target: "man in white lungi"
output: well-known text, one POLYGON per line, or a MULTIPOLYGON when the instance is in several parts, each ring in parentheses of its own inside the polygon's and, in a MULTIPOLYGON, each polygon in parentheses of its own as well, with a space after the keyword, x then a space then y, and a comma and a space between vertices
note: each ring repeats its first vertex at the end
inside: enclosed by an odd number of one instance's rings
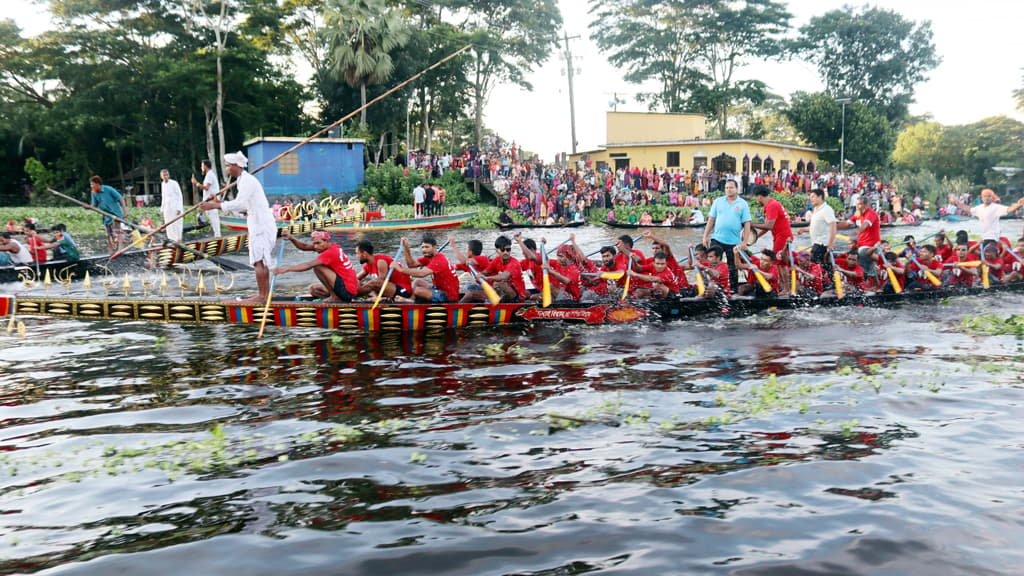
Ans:
POLYGON ((211 199, 203 202, 200 206, 201 210, 220 209, 246 213, 249 238, 249 248, 250 262, 255 269, 258 293, 252 301, 265 302, 270 294, 270 269, 274 265, 272 255, 277 235, 277 226, 261 183, 252 175, 245 170, 249 161, 240 151, 223 155, 229 175, 237 180, 237 195, 234 200, 226 201, 211 199))
MULTIPOLYGON (((201 184, 192 176, 192 183, 202 191, 202 200, 205 201, 212 199, 215 194, 220 190, 220 186, 216 172, 213 168, 210 160, 204 159, 201 164, 201 169, 204 176, 201 184)), ((219 215, 220 211, 215 209, 204 211, 212 229, 214 238, 221 238, 221 231, 219 215)))
POLYGON ((161 194, 162 198, 160 212, 164 223, 175 221, 166 227, 164 231, 169 239, 174 242, 181 242, 183 233, 183 219, 179 218, 183 210, 183 200, 180 186, 175 180, 171 179, 167 169, 162 169, 160 175, 162 180, 161 187, 161 194))

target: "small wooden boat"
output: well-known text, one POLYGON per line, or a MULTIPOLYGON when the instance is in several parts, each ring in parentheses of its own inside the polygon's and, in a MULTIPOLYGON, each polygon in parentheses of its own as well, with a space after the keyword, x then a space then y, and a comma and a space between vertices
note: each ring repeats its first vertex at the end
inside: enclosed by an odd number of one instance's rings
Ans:
POLYGON ((455 214, 402 219, 385 219, 364 221, 360 220, 343 222, 328 226, 323 229, 331 232, 382 231, 428 229, 441 229, 458 227, 475 216, 478 212, 467 212, 455 214))
MULTIPOLYGON (((332 226, 343 224, 356 221, 355 217, 346 214, 304 219, 284 220, 277 221, 277 225, 279 229, 297 225, 301 225, 305 227, 310 231, 315 230, 322 230, 332 226)), ((246 217, 220 215, 221 224, 229 229, 239 231, 248 231, 246 217)))
POLYGON ((602 223, 608 227, 615 228, 619 228, 629 230, 646 229, 650 229, 654 230, 659 229, 669 229, 700 228, 704 228, 707 223, 691 224, 672 224, 670 228, 659 223, 651 224, 632 224, 628 222, 612 222, 606 221, 602 223))
MULTIPOLYGON (((592 302, 557 301, 545 308, 536 303, 491 304, 475 303, 431 304, 384 304, 374 308, 371 303, 333 303, 274 299, 269 308, 267 323, 277 326, 368 331, 414 331, 475 326, 497 326, 521 323, 568 322, 594 324, 742 316, 774 310, 821 307, 864 306, 892 306, 910 302, 941 301, 953 296, 1024 290, 1024 283, 992 285, 989 289, 975 287, 957 290, 905 291, 899 294, 846 295, 842 300, 834 296, 757 298, 735 297, 730 299, 674 298, 651 300, 592 302)), ((158 298, 72 298, 0 295, 0 317, 15 315, 37 315, 90 320, 140 321, 190 324, 261 324, 265 303, 226 301, 215 298, 170 299, 158 298)))
POLYGON ((558 224, 558 223, 549 225, 545 224, 512 223, 494 222, 500 229, 534 229, 532 228, 542 229, 575 228, 583 226, 585 222, 575 222, 571 222, 558 224))

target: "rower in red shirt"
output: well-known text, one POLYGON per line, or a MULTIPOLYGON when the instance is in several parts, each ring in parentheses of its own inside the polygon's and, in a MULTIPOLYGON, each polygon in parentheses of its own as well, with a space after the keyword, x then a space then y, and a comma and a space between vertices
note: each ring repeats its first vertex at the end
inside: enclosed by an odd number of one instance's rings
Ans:
POLYGON ((418 302, 431 303, 458 302, 459 298, 459 282, 453 267, 444 255, 437 250, 437 240, 432 236, 426 235, 422 238, 420 246, 422 257, 418 259, 413 259, 409 246, 408 239, 403 237, 401 241, 405 258, 405 267, 396 259, 391 265, 396 271, 404 273, 413 278, 412 287, 413 298, 418 302))
MULTIPOLYGON (((1004 272, 1004 266, 999 247, 993 244, 987 244, 984 249, 984 257, 982 260, 982 266, 987 267, 990 283, 1002 283, 1004 272)), ((984 274, 984 269, 981 273, 984 274)))
POLYGON ((561 245, 556 252, 556 258, 553 260, 549 258, 546 264, 549 274, 549 278, 553 285, 559 291, 554 295, 555 299, 567 298, 579 302, 582 293, 581 272, 575 259, 574 248, 567 245, 561 245))
MULTIPOLYGON (((376 254, 372 242, 365 240, 359 242, 356 246, 357 261, 364 265, 357 275, 360 284, 358 290, 359 296, 376 296, 379 292, 393 261, 393 257, 382 254, 376 254)), ((412 297, 411 278, 407 275, 396 271, 391 273, 387 287, 381 297, 391 299, 396 296, 407 299, 412 297)))
POLYGON ((919 255, 916 260, 909 263, 906 268, 907 284, 906 289, 916 291, 929 290, 933 290, 937 288, 927 277, 926 270, 931 272, 935 277, 941 277, 942 271, 942 264, 935 257, 935 250, 933 246, 929 245, 925 245, 920 247, 919 255))
POLYGON ((857 238, 858 254, 858 264, 863 268, 866 277, 877 277, 876 265, 873 256, 881 239, 879 218, 877 213, 870 208, 866 195, 861 194, 857 199, 857 214, 850 220, 860 231, 857 238))
POLYGON ((724 255, 722 249, 718 246, 713 246, 707 250, 707 264, 697 263, 698 273, 702 271, 707 275, 708 280, 705 292, 704 297, 710 298, 721 292, 727 298, 731 296, 731 290, 728 264, 723 259, 724 255))
POLYGON ((956 257, 954 247, 948 242, 944 232, 939 232, 934 239, 934 244, 936 251, 936 258, 944 263, 954 261, 956 257))
POLYGON ((980 259, 974 254, 969 253, 969 248, 967 244, 958 244, 955 250, 953 259, 944 263, 944 267, 950 268, 945 273, 946 285, 953 287, 960 287, 967 288, 972 287, 976 279, 980 277, 980 267, 976 264, 980 259), (959 266, 968 263, 975 263, 969 266, 959 266))
POLYGON ((679 280, 668 264, 670 258, 665 252, 657 252, 651 260, 650 265, 645 265, 643 269, 639 270, 635 268, 628 273, 635 280, 641 281, 647 286, 631 291, 638 297, 663 298, 679 294, 679 280))
MULTIPOLYGON (((773 241, 772 250, 775 255, 789 253, 786 249, 789 242, 793 240, 794 236, 791 228, 789 216, 785 209, 780 202, 770 196, 771 192, 768 186, 754 186, 755 199, 764 207, 764 223, 752 223, 751 225, 757 232, 758 238, 771 231, 773 241)), ((788 263, 788 257, 783 261, 788 263)))
POLYGON ((541 289, 542 277, 541 258, 537 251, 537 246, 535 241, 529 238, 523 239, 520 233, 518 231, 512 236, 519 246, 523 256, 520 265, 521 269, 525 272, 529 272, 533 286, 528 292, 533 296, 539 296, 541 289))
POLYGON ((874 290, 874 282, 866 283, 862 267, 857 264, 857 250, 854 246, 849 252, 836 257, 836 263, 837 269, 845 280, 844 285, 846 294, 852 294, 856 292, 869 292, 874 290))
MULTIPOLYGON (((676 276, 679 295, 688 297, 696 295, 696 289, 691 286, 686 275, 686 270, 692 269, 692 263, 687 263, 684 267, 676 258, 671 247, 666 241, 662 240, 649 231, 646 231, 641 234, 651 241, 654 246, 653 249, 655 253, 662 252, 666 254, 667 258, 667 266, 676 276)), ((649 267, 653 262, 653 258, 648 264, 649 267)))
POLYGON ((1016 250, 1010 251, 1008 250, 1003 259, 1004 266, 1003 267, 1004 276, 1003 277, 1004 283, 1011 283, 1024 281, 1024 236, 1017 241, 1016 250))
POLYGON ((797 272, 800 277, 801 293, 810 296, 820 296, 824 290, 824 270, 820 265, 812 261, 810 253, 804 252, 800 252, 797 256, 797 272))
POLYGON ((317 257, 310 261, 290 266, 274 268, 273 272, 274 276, 290 272, 299 272, 312 269, 320 282, 309 287, 310 293, 315 297, 324 299, 329 302, 351 302, 358 294, 358 282, 355 270, 348 258, 338 245, 330 241, 331 233, 324 231, 315 231, 311 233, 312 242, 308 244, 290 235, 287 229, 282 229, 282 240, 290 240, 298 250, 318 252, 317 257))
MULTIPOLYGON (((745 296, 750 295, 757 297, 776 297, 779 293, 779 282, 780 272, 774 253, 771 249, 764 249, 758 255, 756 261, 752 262, 772 288, 771 293, 766 293, 757 280, 752 266, 747 264, 742 258, 738 257, 734 260, 738 269, 747 271, 746 282, 737 287, 737 294, 745 296)), ((738 251, 739 247, 733 249, 738 251)))
MULTIPOLYGON (((520 302, 527 299, 528 295, 523 278, 523 272, 518 260, 511 256, 512 242, 508 237, 502 235, 495 239, 494 244, 496 255, 484 270, 476 269, 477 281, 482 280, 491 284, 501 297, 502 302, 520 302)), ((481 286, 475 285, 468 288, 461 302, 482 302, 486 300, 486 296, 481 286)), ((467 258, 457 248, 453 248, 456 258, 462 263, 467 263, 467 258)))

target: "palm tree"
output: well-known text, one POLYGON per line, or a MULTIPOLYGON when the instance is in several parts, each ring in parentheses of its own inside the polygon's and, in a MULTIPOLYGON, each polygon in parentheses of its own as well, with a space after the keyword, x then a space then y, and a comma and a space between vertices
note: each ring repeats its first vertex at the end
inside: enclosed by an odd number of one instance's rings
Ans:
MULTIPOLYGON (((328 0, 324 16, 325 26, 328 37, 329 57, 332 61, 330 71, 351 86, 360 88, 361 102, 364 107, 366 103, 366 86, 386 81, 391 76, 394 67, 390 52, 405 45, 410 40, 410 30, 400 10, 387 7, 385 0, 328 0)), ((364 108, 360 118, 360 129, 366 129, 366 112, 364 108)))

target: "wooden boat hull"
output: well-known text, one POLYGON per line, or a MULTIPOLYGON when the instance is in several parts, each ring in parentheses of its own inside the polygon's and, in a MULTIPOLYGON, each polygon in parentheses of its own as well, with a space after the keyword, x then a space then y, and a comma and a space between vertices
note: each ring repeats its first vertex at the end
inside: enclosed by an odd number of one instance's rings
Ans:
POLYGON ((672 229, 695 228, 703 228, 707 225, 705 223, 697 224, 677 224, 670 226, 664 226, 660 224, 644 225, 634 224, 619 222, 607 222, 607 221, 602 224, 613 228, 630 229, 672 229))
MULTIPOLYGON (((910 302, 940 300, 959 295, 971 295, 1024 290, 1024 283, 994 285, 988 290, 979 287, 953 291, 945 290, 850 296, 840 300, 834 297, 804 298, 799 297, 714 299, 680 298, 627 302, 604 302, 584 303, 557 301, 546 309, 534 303, 500 304, 385 304, 374 309, 370 303, 334 303, 276 300, 271 304, 267 323, 274 326, 367 331, 414 331, 475 326, 498 326, 521 323, 569 322, 595 324, 605 324, 692 319, 713 316, 744 316, 766 311, 800 308, 853 306, 892 306, 910 302)), ((40 315, 89 320, 139 321, 192 324, 260 324, 263 315, 264 304, 199 298, 189 299, 105 298, 101 299, 0 295, 0 317, 14 315, 40 315)))
POLYGON ((88 272, 93 277, 119 273, 146 264, 155 252, 151 250, 132 250, 124 253, 111 262, 109 254, 104 254, 84 257, 76 261, 60 260, 49 260, 39 265, 37 274, 36 265, 0 266, 0 283, 26 281, 42 281, 48 273, 53 282, 61 280, 82 280, 88 272))
MULTIPOLYGON (((357 221, 353 215, 343 215, 312 219, 294 220, 286 220, 278 221, 277 225, 280 230, 291 226, 300 225, 306 227, 309 231, 326 229, 331 226, 343 225, 347 223, 353 223, 357 221)), ((221 215, 220 220, 222 225, 232 230, 241 231, 247 231, 247 220, 243 217, 221 215)))
POLYGON ((341 223, 325 227, 328 232, 376 231, 410 230, 421 229, 441 229, 457 227, 475 216, 476 212, 463 213, 416 218, 383 220, 359 221, 341 223))

